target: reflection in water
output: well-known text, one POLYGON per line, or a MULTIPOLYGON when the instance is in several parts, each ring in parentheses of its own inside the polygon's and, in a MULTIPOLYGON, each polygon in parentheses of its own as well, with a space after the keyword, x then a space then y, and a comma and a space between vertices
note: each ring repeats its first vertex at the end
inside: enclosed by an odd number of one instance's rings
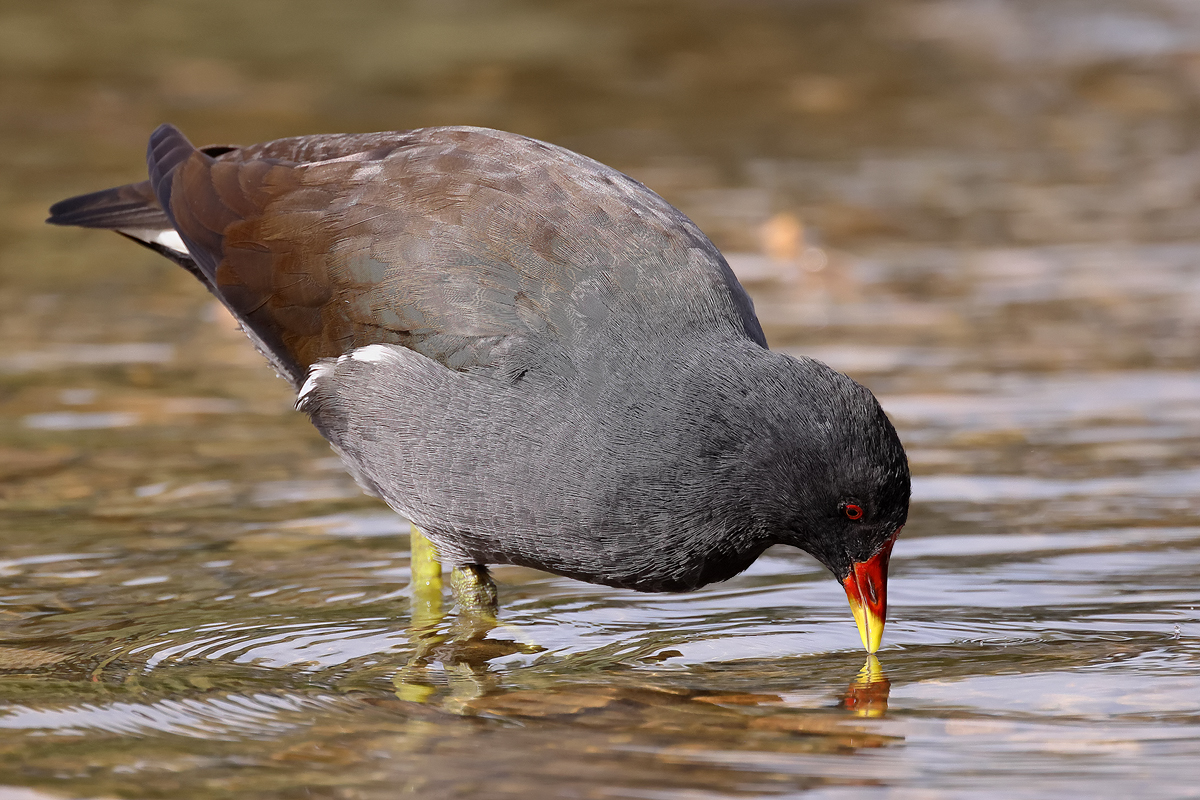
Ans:
POLYGON ((882 717, 887 710, 891 685, 877 657, 871 654, 862 668, 851 682, 842 700, 842 707, 852 711, 859 717, 882 717))
POLYGON ((489 683, 495 684, 494 676, 489 677, 488 661, 515 653, 534 653, 543 649, 510 641, 494 641, 487 639, 487 634, 497 626, 496 616, 488 609, 461 608, 448 619, 442 608, 440 585, 435 596, 427 586, 423 592, 414 588, 412 619, 410 634, 413 651, 405 664, 393 677, 397 697, 402 700, 423 703, 458 703, 481 695, 489 683))

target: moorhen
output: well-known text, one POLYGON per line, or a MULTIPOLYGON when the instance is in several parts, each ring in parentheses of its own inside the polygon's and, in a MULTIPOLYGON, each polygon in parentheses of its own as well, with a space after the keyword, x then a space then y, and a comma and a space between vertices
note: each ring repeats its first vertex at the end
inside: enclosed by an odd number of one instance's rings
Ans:
POLYGON ((50 223, 113 230, 169 258, 195 275, 235 316, 253 343, 298 393, 297 402, 363 486, 417 526, 454 567, 458 594, 495 597, 487 564, 518 564, 581 580, 641 591, 685 591, 737 575, 774 543, 798 546, 823 563, 845 587, 866 650, 876 652, 882 636, 888 556, 907 515, 911 481, 904 448, 871 391, 822 363, 769 351, 751 302, 719 251, 689 219, 638 181, 574 152, 516 134, 464 126, 288 138, 245 147, 194 147, 175 126, 163 125, 149 138, 149 180, 61 201, 52 207, 50 223))

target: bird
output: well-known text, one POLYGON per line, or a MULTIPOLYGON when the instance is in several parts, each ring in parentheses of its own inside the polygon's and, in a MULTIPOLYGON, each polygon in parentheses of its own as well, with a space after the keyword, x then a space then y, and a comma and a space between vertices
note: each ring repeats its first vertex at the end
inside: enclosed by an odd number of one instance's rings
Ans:
POLYGON ((877 652, 883 635, 889 555, 909 513, 910 475, 905 451, 894 427, 869 389, 816 359, 770 350, 748 295, 717 248, 688 217, 635 179, 573 151, 521 135, 478 127, 433 127, 380 133, 307 135, 246 146, 195 147, 176 127, 164 123, 148 139, 146 180, 63 200, 50 208, 49 224, 113 230, 186 268, 231 312, 254 345, 297 394, 296 405, 334 448, 358 483, 413 524, 453 569, 455 593, 485 603, 496 596, 489 565, 518 564, 591 583, 645 592, 686 592, 740 573, 771 545, 791 545, 811 554, 843 585, 866 651, 877 652))

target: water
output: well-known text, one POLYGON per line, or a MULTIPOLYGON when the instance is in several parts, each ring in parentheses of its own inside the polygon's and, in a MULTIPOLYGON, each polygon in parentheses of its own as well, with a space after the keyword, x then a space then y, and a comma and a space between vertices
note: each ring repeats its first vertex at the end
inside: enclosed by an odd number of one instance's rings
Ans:
POLYGON ((0 480, 0 786, 0 797, 570 797, 607 798, 1200 796, 1200 213, 1200 18, 1190 2, 1033 2, 604 4, 171 3, 64 2, 7 3, 0 14, 0 480), (886 646, 870 669, 839 587, 804 553, 774 548, 739 578, 689 595, 635 595, 514 568, 497 568, 503 607, 496 629, 412 611, 406 524, 360 494, 259 357, 189 275, 111 235, 42 227, 46 206, 67 195, 137 178, 147 132, 168 118, 198 141, 254 141, 296 133, 470 123, 513 129, 579 149, 638 177, 697 218, 750 288, 773 346, 817 356, 872 386, 900 429, 914 466, 914 511, 893 556, 886 646))

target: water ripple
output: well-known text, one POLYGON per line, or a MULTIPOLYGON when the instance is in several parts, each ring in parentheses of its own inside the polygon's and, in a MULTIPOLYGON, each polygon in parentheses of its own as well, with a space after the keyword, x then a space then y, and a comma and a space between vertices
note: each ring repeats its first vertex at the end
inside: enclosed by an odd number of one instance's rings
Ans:
POLYGON ((176 664, 196 659, 225 660, 233 663, 267 667, 315 670, 338 666, 368 656, 382 656, 409 648, 410 638, 406 631, 383 625, 370 626, 370 618, 350 623, 265 623, 245 624, 219 623, 192 628, 173 629, 152 642, 140 644, 124 652, 145 657, 144 671, 148 672, 167 664, 176 664))
POLYGON ((226 695, 198 698, 164 699, 149 703, 117 702, 106 704, 80 704, 57 708, 42 708, 25 705, 0 706, 0 728, 50 731, 59 734, 80 734, 99 731, 126 735, 162 733, 201 739, 235 739, 247 737, 272 737, 311 724, 312 717, 319 712, 326 713, 339 702, 333 697, 307 697, 259 693, 250 695, 226 695))

